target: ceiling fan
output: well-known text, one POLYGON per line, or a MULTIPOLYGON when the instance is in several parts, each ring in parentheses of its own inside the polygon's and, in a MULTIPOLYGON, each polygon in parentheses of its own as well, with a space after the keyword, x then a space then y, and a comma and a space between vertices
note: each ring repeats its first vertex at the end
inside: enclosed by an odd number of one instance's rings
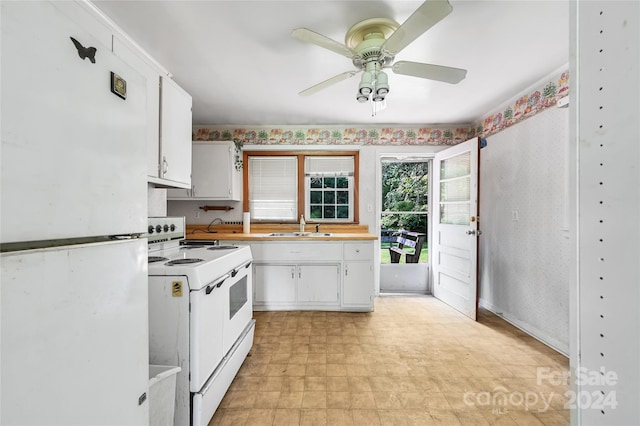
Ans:
POLYGON ((453 8, 447 0, 427 0, 401 25, 391 19, 383 18, 371 18, 355 24, 346 32, 344 44, 305 28, 294 29, 291 34, 293 38, 322 47, 351 59, 356 69, 344 72, 299 92, 300 96, 307 96, 363 72, 356 97, 359 102, 366 102, 370 100, 377 102, 383 101, 389 91, 388 76, 382 69, 390 68, 394 73, 455 84, 464 79, 468 71, 464 69, 407 61, 393 62, 396 55, 417 38, 449 14, 453 8))

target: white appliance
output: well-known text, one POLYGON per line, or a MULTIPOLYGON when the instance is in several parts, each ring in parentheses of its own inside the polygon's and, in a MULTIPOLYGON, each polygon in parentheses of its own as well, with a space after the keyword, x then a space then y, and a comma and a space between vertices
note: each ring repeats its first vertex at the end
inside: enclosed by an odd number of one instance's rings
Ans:
POLYGON ((148 234, 149 244, 149 328, 150 332, 149 355, 151 364, 176 365, 182 367, 177 377, 176 403, 174 421, 176 425, 207 425, 217 408, 253 344, 255 322, 252 318, 252 257, 249 245, 219 245, 212 242, 184 246, 185 226, 183 217, 164 217, 160 218, 149 218, 148 234))
POLYGON ((110 48, 70 19, 53 2, 1 2, 2 55, 1 92, 1 216, 0 220, 1 304, 1 424, 110 425, 143 425, 149 423, 148 386, 147 240, 139 237, 146 231, 146 164, 144 79, 112 54, 110 48), (111 91, 111 71, 126 81, 126 100, 111 91))

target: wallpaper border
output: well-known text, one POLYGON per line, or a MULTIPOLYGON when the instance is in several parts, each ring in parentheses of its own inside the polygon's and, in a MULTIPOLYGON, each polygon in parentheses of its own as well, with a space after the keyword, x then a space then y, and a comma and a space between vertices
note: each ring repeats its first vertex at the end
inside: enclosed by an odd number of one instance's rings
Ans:
POLYGON ((340 126, 251 126, 241 127, 218 125, 210 125, 192 126, 192 141, 220 141, 233 140, 243 144, 262 145, 455 145, 476 136, 486 137, 498 132, 555 105, 562 98, 569 94, 569 71, 565 70, 550 77, 546 83, 542 84, 518 97, 504 108, 487 116, 479 122, 471 125, 457 125, 437 126, 411 125, 394 127, 340 126))

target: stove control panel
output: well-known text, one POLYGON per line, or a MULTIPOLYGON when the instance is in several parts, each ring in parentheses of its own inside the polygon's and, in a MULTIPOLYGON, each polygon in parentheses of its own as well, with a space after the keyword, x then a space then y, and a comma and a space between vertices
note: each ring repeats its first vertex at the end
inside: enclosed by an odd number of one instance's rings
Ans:
POLYGON ((148 227, 147 232, 144 236, 148 238, 149 243, 163 242, 167 241, 184 239, 186 230, 185 217, 148 217, 148 227))

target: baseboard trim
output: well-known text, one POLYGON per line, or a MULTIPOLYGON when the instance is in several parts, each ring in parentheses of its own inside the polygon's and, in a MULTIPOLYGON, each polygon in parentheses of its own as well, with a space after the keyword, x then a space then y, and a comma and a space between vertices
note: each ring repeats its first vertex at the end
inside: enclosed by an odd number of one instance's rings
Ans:
POLYGON ((479 306, 488 310, 537 340, 559 353, 569 358, 569 350, 568 346, 554 338, 542 332, 529 324, 520 321, 512 314, 503 310, 484 299, 480 298, 479 301, 479 306))

